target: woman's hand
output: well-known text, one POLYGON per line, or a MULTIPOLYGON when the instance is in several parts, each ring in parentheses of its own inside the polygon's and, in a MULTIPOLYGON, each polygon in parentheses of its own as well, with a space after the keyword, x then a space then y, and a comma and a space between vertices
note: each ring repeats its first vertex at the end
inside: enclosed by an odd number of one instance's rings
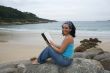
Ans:
POLYGON ((49 42, 51 47, 54 48, 55 48, 55 43, 54 42, 50 40, 49 42))
POLYGON ((50 40, 49 43, 50 41, 50 45, 55 47, 60 48, 60 46, 58 44, 57 46, 55 42, 50 40))
POLYGON ((50 40, 49 41, 51 46, 55 46, 55 42, 50 40))

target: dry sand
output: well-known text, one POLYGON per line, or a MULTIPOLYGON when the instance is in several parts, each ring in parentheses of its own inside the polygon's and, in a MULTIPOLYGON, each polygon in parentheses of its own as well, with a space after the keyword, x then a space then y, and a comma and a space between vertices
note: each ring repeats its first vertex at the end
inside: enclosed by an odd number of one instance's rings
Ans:
MULTIPOLYGON (((26 32, 22 31, 24 32, 10 31, 0 31, 0 63, 4 63, 14 61, 27 59, 31 59, 30 58, 35 56, 38 57, 38 56, 43 49, 47 46, 45 42, 41 36, 41 33, 35 32, 28 32, 24 31, 26 32)), ((110 37, 102 36, 82 36, 76 35, 78 36, 74 39, 75 41, 75 47, 79 45, 81 40, 91 38, 91 37, 94 38, 100 38, 98 39, 102 41, 102 43, 100 45, 101 48, 106 51, 110 51, 109 46, 110 48, 109 42, 110 44, 110 37)), ((58 44, 60 44, 62 41, 64 37, 60 35, 62 34, 58 33, 60 34, 51 33, 52 37, 56 42, 58 44)))

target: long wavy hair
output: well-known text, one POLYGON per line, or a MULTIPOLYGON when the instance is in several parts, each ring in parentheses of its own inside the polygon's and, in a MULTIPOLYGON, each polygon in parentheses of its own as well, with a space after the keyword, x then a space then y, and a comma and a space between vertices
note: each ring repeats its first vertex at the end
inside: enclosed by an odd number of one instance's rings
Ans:
MULTIPOLYGON (((70 33, 71 36, 74 37, 75 37, 76 29, 72 21, 67 21, 62 24, 67 24, 71 30, 70 33)), ((63 30, 62 33, 64 36, 63 30)), ((63 28, 63 25, 62 26, 63 28)))

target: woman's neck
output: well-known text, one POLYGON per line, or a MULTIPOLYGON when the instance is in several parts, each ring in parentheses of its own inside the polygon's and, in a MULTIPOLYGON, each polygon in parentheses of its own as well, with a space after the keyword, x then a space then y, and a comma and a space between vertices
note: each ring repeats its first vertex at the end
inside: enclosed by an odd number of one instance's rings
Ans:
POLYGON ((71 34, 66 34, 65 37, 70 35, 71 34))

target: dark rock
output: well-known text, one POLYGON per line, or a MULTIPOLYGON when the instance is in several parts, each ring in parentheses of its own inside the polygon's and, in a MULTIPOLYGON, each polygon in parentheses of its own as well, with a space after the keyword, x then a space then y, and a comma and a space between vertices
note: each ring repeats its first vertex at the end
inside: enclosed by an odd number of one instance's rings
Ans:
POLYGON ((110 58, 107 58, 100 60, 100 62, 103 66, 105 70, 109 70, 110 72, 110 58))
POLYGON ((75 52, 74 57, 75 58, 80 58, 93 59, 95 56, 103 53, 103 50, 100 48, 90 48, 92 49, 88 49, 84 52, 75 52))
POLYGON ((104 73, 110 73, 110 71, 106 70, 104 70, 104 73))
POLYGON ((94 59, 100 61, 100 62, 103 66, 105 70, 109 70, 110 72, 110 52, 104 52, 103 54, 97 55, 92 59, 94 59))
POLYGON ((110 52, 105 52, 102 54, 97 55, 92 59, 94 59, 99 61, 106 58, 110 58, 110 52))
POLYGON ((88 38, 90 39, 85 39, 79 42, 82 43, 77 47, 75 48, 75 52, 83 52, 87 50, 88 49, 97 47, 98 44, 102 42, 99 40, 97 39, 99 38, 88 38))
POLYGON ((88 58, 92 59, 97 55, 104 53, 104 51, 100 48, 90 48, 92 49, 88 49, 83 53, 86 53, 87 57, 88 58))
POLYGON ((86 50, 85 46, 81 45, 75 48, 75 52, 84 52, 86 50))

